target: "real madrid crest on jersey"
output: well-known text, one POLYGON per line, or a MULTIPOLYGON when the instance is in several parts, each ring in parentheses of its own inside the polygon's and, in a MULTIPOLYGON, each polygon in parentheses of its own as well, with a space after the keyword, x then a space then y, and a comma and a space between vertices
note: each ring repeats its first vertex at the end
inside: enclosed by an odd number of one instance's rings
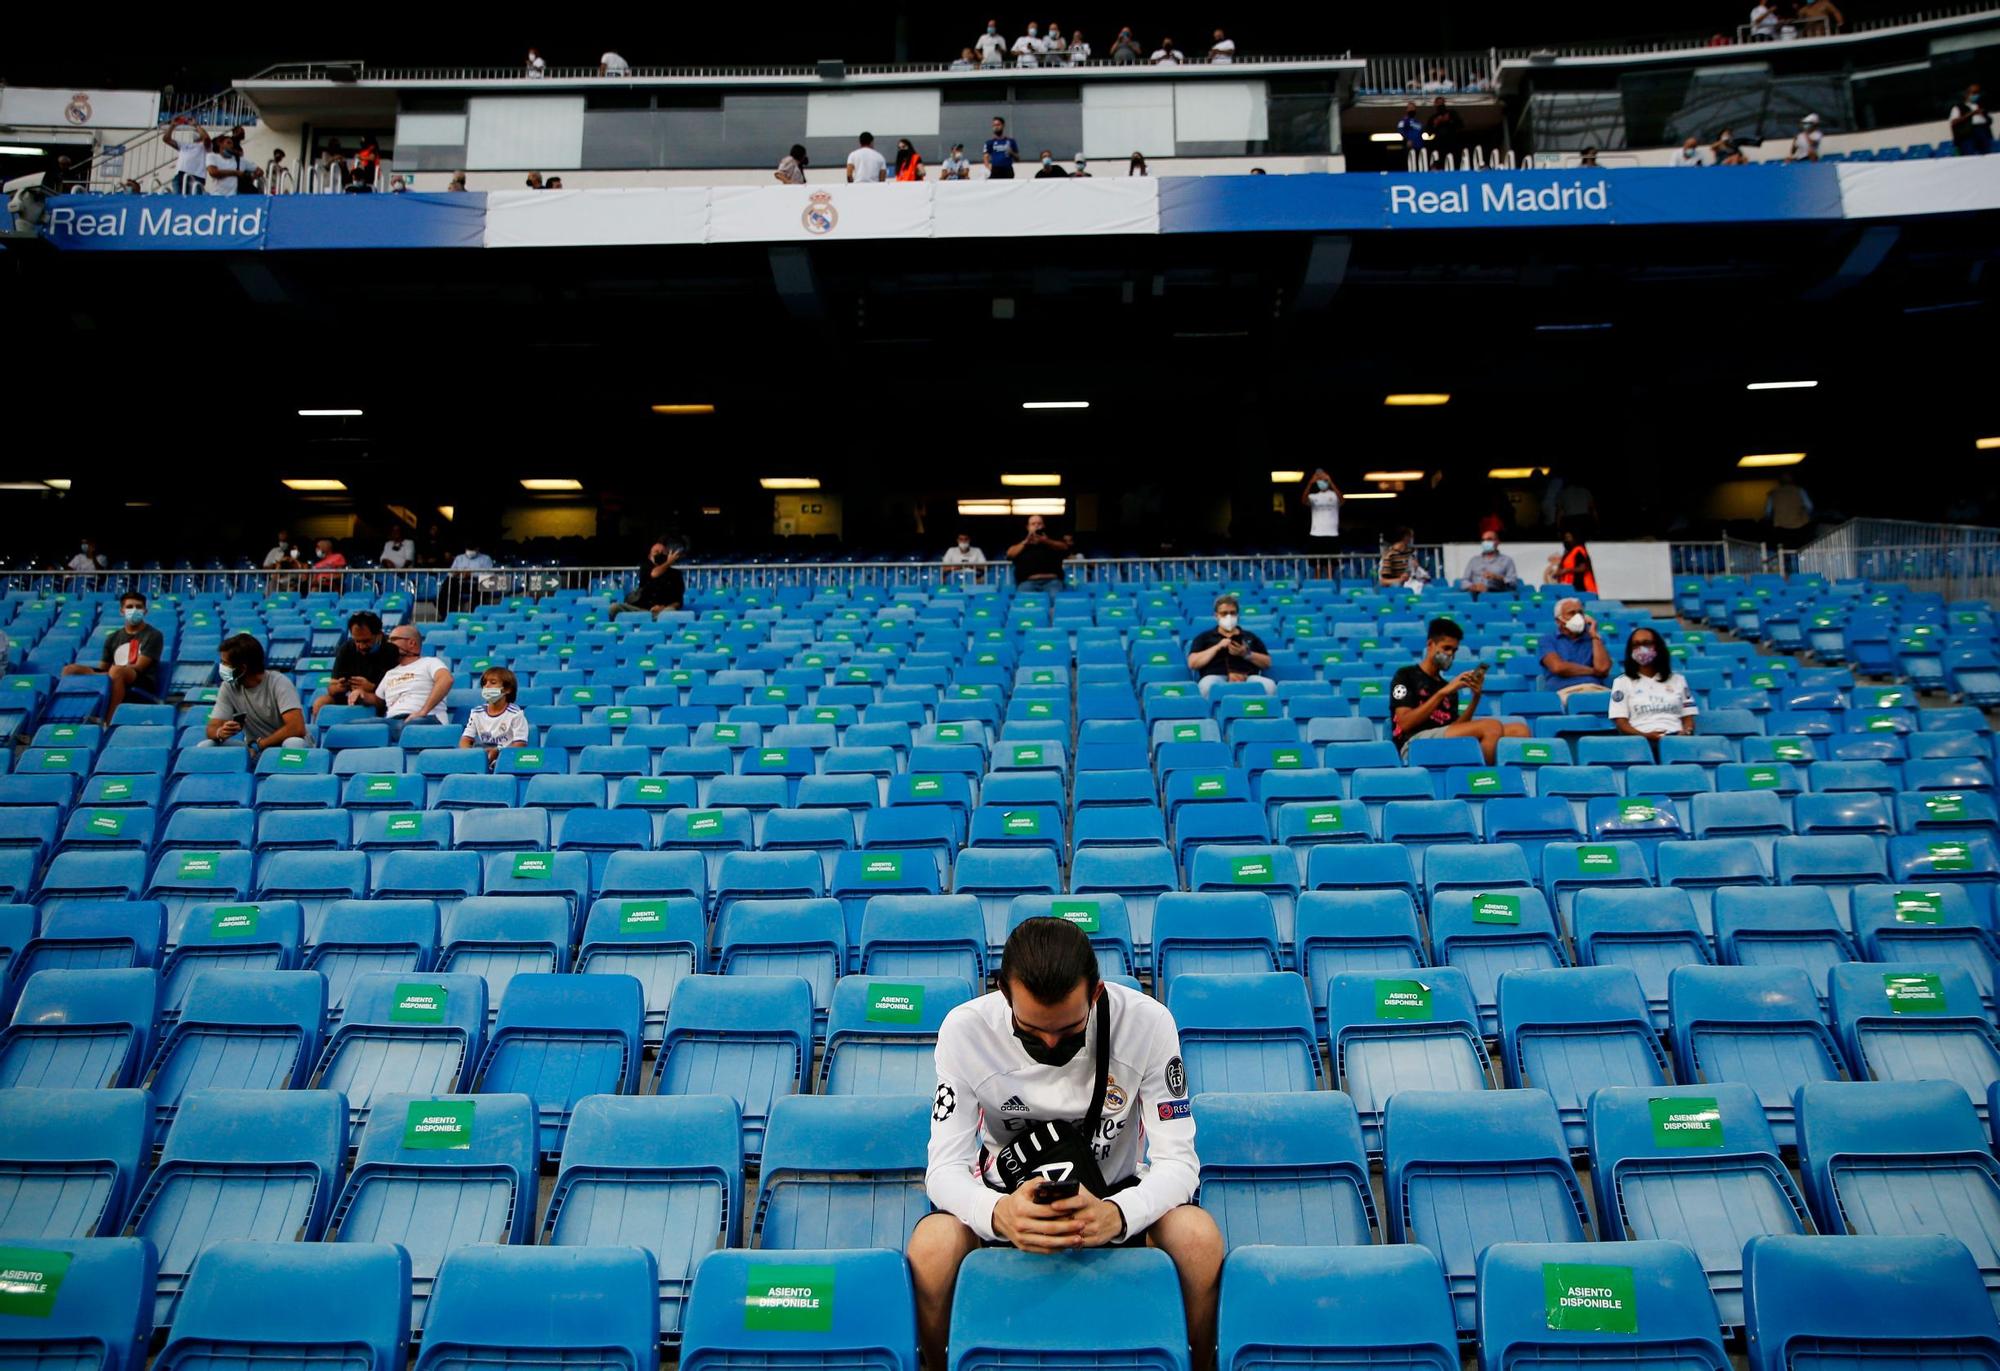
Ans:
POLYGON ((1108 1115, 1114 1115, 1124 1111, 1126 1104, 1125 1092, 1118 1085, 1114 1076, 1107 1075, 1107 1080, 1104 1104, 1104 1112, 1108 1115))
POLYGON ((839 216, 837 209, 833 206, 831 192, 819 191, 810 195, 808 205, 801 215, 802 227, 809 233, 822 236, 833 231, 837 226, 839 216))
POLYGON ((93 112, 88 93, 80 92, 75 94, 64 110, 64 117, 70 124, 81 125, 90 123, 93 112))

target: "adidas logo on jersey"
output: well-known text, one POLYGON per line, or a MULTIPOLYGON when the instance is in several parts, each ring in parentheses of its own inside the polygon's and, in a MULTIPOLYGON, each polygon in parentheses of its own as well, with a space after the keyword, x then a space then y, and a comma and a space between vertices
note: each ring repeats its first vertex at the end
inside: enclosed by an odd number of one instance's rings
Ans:
POLYGON ((1028 1107, 1017 1094, 1011 1097, 1002 1104, 1000 1112, 1026 1113, 1028 1107))

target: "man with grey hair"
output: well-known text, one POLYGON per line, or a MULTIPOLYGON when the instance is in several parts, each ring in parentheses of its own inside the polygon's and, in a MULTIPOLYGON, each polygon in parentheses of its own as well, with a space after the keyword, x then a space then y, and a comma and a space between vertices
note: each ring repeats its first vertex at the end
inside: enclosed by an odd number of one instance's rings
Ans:
POLYGON ((396 654, 398 664, 385 673, 379 683, 371 687, 350 688, 349 698, 351 702, 374 705, 390 720, 449 723, 444 702, 455 680, 452 671, 440 658, 423 654, 421 634, 413 624, 398 624, 387 635, 387 641, 396 654))
POLYGON ((1595 620, 1584 612, 1583 601, 1570 595, 1558 601, 1554 609, 1555 630, 1544 635, 1538 645, 1538 655, 1543 671, 1540 688, 1556 692, 1564 698, 1579 691, 1606 691, 1613 660, 1599 635, 1595 620))
POLYGON ((1266 695, 1276 695, 1276 683, 1261 673, 1271 665, 1271 657, 1265 644, 1257 635, 1240 627, 1240 606, 1235 596, 1223 593, 1215 602, 1216 628, 1202 631, 1190 644, 1187 659, 1188 667, 1199 674, 1198 688, 1205 699, 1218 681, 1257 683, 1266 695))

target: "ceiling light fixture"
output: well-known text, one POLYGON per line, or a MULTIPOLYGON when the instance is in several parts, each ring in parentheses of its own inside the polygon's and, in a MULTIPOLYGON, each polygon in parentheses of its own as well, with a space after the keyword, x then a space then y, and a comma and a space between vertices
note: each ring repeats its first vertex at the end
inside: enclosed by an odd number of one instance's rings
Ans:
POLYGON ((1791 380, 1789 381, 1764 381, 1748 383, 1745 389, 1752 391, 1802 389, 1815 388, 1820 383, 1816 380, 1791 380))
POLYGON ((0 146, 0 156, 45 156, 45 150, 37 146, 5 144, 0 146))
POLYGON ((1301 470, 1273 470, 1269 473, 1272 484, 1287 484, 1301 482, 1305 479, 1305 472, 1301 470))
POLYGON ((1086 400, 1066 400, 1062 401, 1022 401, 1022 408, 1028 410, 1051 410, 1086 409, 1090 407, 1090 402, 1086 400))
POLYGON ((334 409, 298 409, 297 413, 299 417, 361 417, 365 411, 357 408, 336 408, 334 409))
POLYGON ((1372 482, 1407 482, 1424 480, 1428 473, 1421 470, 1399 470, 1397 471, 1378 471, 1366 473, 1362 479, 1372 482))
POLYGON ((284 478, 282 484, 293 491, 306 492, 339 492, 347 490, 345 483, 339 479, 327 478, 284 478))
POLYGON ((519 484, 526 490, 537 492, 580 492, 583 488, 582 483, 574 478, 522 478, 519 484))
POLYGON ((957 501, 957 512, 963 516, 1004 516, 1012 513, 1010 499, 972 499, 957 501))
POLYGON ((650 407, 653 413, 664 415, 692 415, 713 414, 716 410, 714 404, 655 404, 650 407))
POLYGON ((1391 144, 1403 142, 1403 136, 1395 132, 1378 132, 1370 135, 1370 141, 1376 143, 1391 144))
POLYGON ((1550 469, 1546 467, 1505 467, 1490 469, 1487 474, 1489 479, 1502 481, 1521 480, 1529 479, 1538 474, 1547 475, 1550 469))
POLYGON ((1343 496, 1343 500, 1361 500, 1392 499, 1398 497, 1398 492, 1390 491, 1357 491, 1348 493, 1343 496))
POLYGON ((1975 450, 2000 450, 2000 436, 1984 437, 1975 440, 1975 450))
POLYGON ((1061 477, 1057 474, 1001 474, 1000 481, 1003 486, 1020 487, 1053 487, 1061 485, 1061 477))
POLYGON ((1384 401, 1385 406, 1396 407, 1429 407, 1447 405, 1451 398, 1450 393, 1393 393, 1385 396, 1384 401))
POLYGON ((51 489, 59 491, 69 491, 72 487, 72 480, 68 478, 54 478, 45 480, 43 484, 51 489))
POLYGON ((760 486, 767 490, 816 490, 821 488, 820 478, 810 477, 775 477, 767 476, 759 479, 760 486))
POLYGON ((455 521, 455 506, 451 505, 440 505, 437 508, 439 514, 448 522, 455 521))
POLYGON ((1774 453, 1747 455, 1740 458, 1738 464, 1739 468, 1765 468, 1794 466, 1802 462, 1807 454, 1803 452, 1774 453))

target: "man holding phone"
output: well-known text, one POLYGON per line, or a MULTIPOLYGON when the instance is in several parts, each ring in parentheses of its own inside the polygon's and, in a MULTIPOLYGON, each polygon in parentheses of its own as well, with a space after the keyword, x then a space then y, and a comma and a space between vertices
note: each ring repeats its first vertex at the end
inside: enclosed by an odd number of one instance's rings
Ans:
POLYGON ((1486 670, 1483 664, 1450 676, 1463 636, 1463 629, 1452 619, 1439 617, 1428 624, 1425 655, 1417 663, 1402 668, 1393 676, 1390 688, 1392 739, 1406 757, 1411 740, 1430 731, 1441 737, 1471 737, 1478 740, 1486 765, 1494 765, 1500 738, 1531 736, 1531 732, 1524 722, 1507 723, 1496 717, 1475 717, 1483 692, 1486 670), (1469 693, 1469 699, 1461 703, 1461 692, 1469 693))
POLYGON ((1224 1245, 1214 1220, 1191 1202, 1200 1174, 1177 1027, 1164 1005, 1143 993, 1101 981, 1095 952, 1081 928, 1064 918, 1032 918, 1017 926, 1007 941, 995 991, 955 1008, 941 1025, 926 1186, 938 1211, 919 1222, 907 1246, 917 1294, 920 1342, 928 1368, 943 1368, 956 1278, 964 1256, 986 1243, 1051 1254, 1099 1246, 1154 1246, 1166 1252, 1176 1265, 1184 1300, 1194 1371, 1213 1368, 1216 1296, 1224 1245))
POLYGON ((350 616, 347 624, 348 638, 337 649, 325 692, 312 703, 311 716, 316 721, 322 708, 330 704, 345 704, 376 685, 397 665, 398 653, 385 640, 380 616, 370 611, 359 611, 350 616))

